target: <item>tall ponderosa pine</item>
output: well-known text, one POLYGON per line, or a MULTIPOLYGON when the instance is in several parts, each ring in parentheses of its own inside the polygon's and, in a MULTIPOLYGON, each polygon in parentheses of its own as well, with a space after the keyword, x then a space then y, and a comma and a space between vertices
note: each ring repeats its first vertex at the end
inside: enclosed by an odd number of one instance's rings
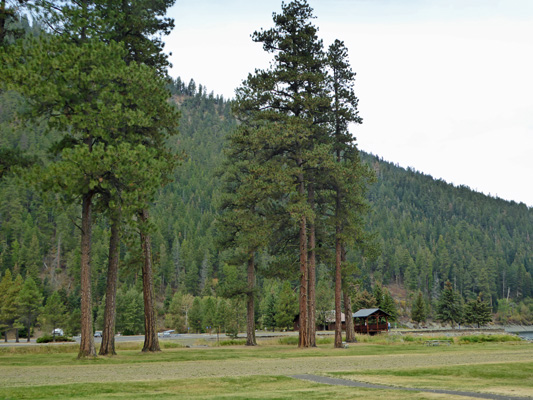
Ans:
POLYGON ((363 244, 367 241, 367 236, 364 232, 364 216, 369 208, 366 198, 366 185, 373 178, 369 168, 362 164, 359 155, 355 142, 355 138, 349 130, 350 124, 358 124, 363 123, 357 112, 358 101, 353 89, 355 74, 349 65, 347 49, 342 41, 337 40, 329 47, 328 58, 328 66, 330 70, 329 84, 332 100, 330 121, 335 162, 328 179, 335 197, 333 202, 335 234, 335 307, 336 323, 334 347, 342 347, 341 314, 341 297, 343 276, 349 275, 348 267, 345 263, 343 272, 343 259, 347 247, 356 243, 363 244))
MULTIPOLYGON (((133 2, 125 2, 121 0, 104 0, 95 7, 104 15, 107 26, 102 29, 103 38, 123 43, 127 51, 125 58, 126 63, 137 63, 149 66, 162 76, 166 76, 166 69, 169 64, 167 56, 163 51, 164 44, 158 35, 169 34, 175 25, 173 19, 165 17, 167 9, 173 5, 176 0, 144 0, 133 2)), ((143 291, 145 306, 145 342, 142 351, 160 351, 154 314, 155 302, 153 283, 153 272, 151 252, 151 238, 146 229, 149 214, 147 208, 151 196, 147 196, 141 210, 137 212, 140 220, 144 222, 141 226, 141 246, 143 250, 143 282, 152 286, 143 286, 143 291)), ((114 316, 115 312, 111 296, 114 283, 108 281, 108 286, 106 299, 110 298, 110 304, 106 306, 106 312, 104 320, 104 332, 100 354, 114 353, 114 316)), ((108 275, 109 279, 114 279, 116 287, 118 263, 118 255, 112 253, 117 251, 115 244, 119 240, 113 236, 118 234, 118 227, 115 226, 110 239, 110 261, 108 275)), ((168 133, 172 133, 172 127, 155 124, 147 129, 150 136, 161 135, 161 130, 170 129, 168 133)), ((165 158, 165 149, 162 141, 151 141, 148 145, 157 149, 160 157, 165 158)), ((170 163, 159 174, 170 173, 174 164, 170 163)), ((119 216, 113 220, 113 225, 118 225, 121 221, 119 216)), ((142 137, 147 132, 134 132, 142 137)), ((173 118, 178 119, 177 113, 173 118)))
MULTIPOLYGON (((128 67, 132 64, 142 64, 143 68, 149 66, 158 77, 154 80, 150 78, 144 82, 133 82, 133 84, 152 89, 154 81, 159 87, 154 91, 135 95, 141 101, 128 103, 115 99, 118 106, 122 103, 125 117, 129 122, 116 124, 105 140, 107 146, 130 145, 133 150, 128 165, 133 168, 147 170, 156 175, 163 175, 171 170, 174 164, 164 146, 164 137, 175 132, 178 115, 166 103, 168 96, 165 92, 162 103, 158 97, 165 84, 159 77, 164 76, 168 63, 167 56, 162 52, 163 43, 158 34, 168 34, 173 27, 173 19, 163 17, 175 0, 139 1, 131 3, 114 0, 87 0, 80 2, 64 2, 59 8, 46 0, 36 1, 48 22, 58 34, 74 43, 82 44, 88 40, 99 40, 112 46, 118 41, 127 50, 118 54, 128 67), (150 157, 139 157, 134 155, 139 150, 150 157), (131 123, 135 116, 139 117, 136 123, 131 123), (149 149, 144 153, 139 146, 149 149), (141 98, 149 99, 145 104, 141 98), (156 94, 151 100, 150 93, 156 94)), ((123 218, 132 218, 131 211, 140 216, 147 216, 146 207, 161 180, 149 176, 145 182, 138 182, 139 174, 132 179, 130 174, 110 174, 102 175, 103 183, 99 188, 98 199, 101 210, 108 212, 111 223, 111 234, 109 248, 108 280, 102 345, 99 354, 114 354, 115 301, 118 272, 118 242, 123 218), (133 203, 127 203, 131 214, 124 213, 122 209, 126 197, 123 191, 133 189, 138 195, 133 203), (142 210, 131 210, 134 203, 142 210)), ((152 317, 154 304, 153 289, 145 288, 147 321, 151 321, 145 336, 148 340, 143 350, 158 350, 157 337, 152 317)), ((115 83, 116 94, 132 92, 131 82, 121 80, 115 83)), ((151 275, 151 258, 144 253, 143 276, 151 275)), ((144 233, 140 237, 145 241, 141 246, 146 250, 150 235, 144 233)), ((91 197, 85 202, 90 204, 91 197)), ((90 211, 87 205, 84 210, 90 211)))
POLYGON ((110 196, 115 204, 120 204, 120 199, 131 207, 143 207, 162 182, 161 172, 173 165, 172 156, 162 149, 165 137, 174 130, 177 123, 177 112, 168 102, 168 96, 161 80, 154 71, 143 65, 125 63, 123 47, 113 42, 106 44, 92 39, 75 46, 61 37, 52 37, 35 43, 31 46, 14 49, 10 55, 11 65, 15 66, 18 60, 24 60, 25 69, 10 68, 6 74, 12 87, 24 94, 30 103, 33 115, 47 118, 49 128, 65 133, 63 137, 54 147, 56 160, 41 171, 37 178, 42 189, 57 191, 68 204, 82 199, 81 247, 82 329, 79 357, 95 355, 92 327, 92 306, 90 257, 93 202, 110 196), (34 86, 24 85, 28 78, 42 83, 34 86), (120 127, 128 127, 132 132, 120 127))
POLYGON ((252 36, 254 41, 262 44, 265 51, 274 55, 271 68, 267 70, 255 70, 237 91, 235 107, 237 118, 250 128, 240 145, 255 152, 255 168, 251 169, 252 177, 272 188, 268 191, 275 194, 274 199, 278 207, 277 213, 286 213, 289 231, 295 229, 298 233, 300 291, 299 296, 300 325, 299 330, 299 347, 307 347, 312 344, 309 337, 308 304, 309 281, 308 262, 308 224, 314 217, 307 190, 312 177, 311 171, 327 159, 328 150, 323 147, 326 142, 324 130, 319 122, 330 103, 325 94, 324 56, 322 43, 317 37, 317 28, 309 22, 313 18, 312 11, 306 1, 298 0, 282 6, 282 13, 273 15, 275 27, 268 30, 256 31, 252 36))
POLYGON ((223 190, 220 204, 221 214, 217 222, 219 240, 221 247, 233 249, 232 256, 236 263, 246 264, 247 286, 242 288, 242 293, 232 293, 235 294, 245 294, 247 299, 247 346, 256 345, 255 330, 255 289, 256 253, 263 248, 268 241, 269 228, 272 224, 272 219, 265 218, 269 210, 268 201, 274 194, 271 190, 274 186, 265 185, 264 181, 253 178, 260 174, 260 167, 257 163, 257 152, 247 147, 247 138, 253 128, 249 124, 243 125, 229 136, 224 166, 223 181, 223 190))

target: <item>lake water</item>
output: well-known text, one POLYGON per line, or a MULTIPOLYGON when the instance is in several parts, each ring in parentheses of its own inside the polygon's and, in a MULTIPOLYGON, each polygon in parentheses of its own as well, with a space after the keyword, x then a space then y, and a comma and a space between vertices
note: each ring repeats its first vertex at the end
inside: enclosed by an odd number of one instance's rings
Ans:
POLYGON ((533 332, 517 332, 516 334, 523 338, 524 339, 529 340, 533 340, 533 332))

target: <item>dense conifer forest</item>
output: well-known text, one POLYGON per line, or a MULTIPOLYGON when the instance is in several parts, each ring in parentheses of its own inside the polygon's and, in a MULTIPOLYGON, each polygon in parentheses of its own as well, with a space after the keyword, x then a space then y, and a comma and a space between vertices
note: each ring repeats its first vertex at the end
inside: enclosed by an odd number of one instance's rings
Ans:
MULTIPOLYGON (((358 266, 353 294, 373 291, 380 284, 392 289, 400 316, 409 317, 409 310, 418 290, 422 292, 430 316, 436 317, 437 298, 448 279, 464 301, 477 298, 480 291, 490 303, 498 322, 533 323, 533 261, 530 231, 533 226, 533 211, 524 205, 486 196, 465 187, 456 187, 412 169, 406 170, 373 155, 362 153, 363 160, 376 172, 377 182, 370 187, 369 194, 372 210, 367 222, 379 245, 380 255, 371 259, 357 252, 349 252, 349 259, 358 266)), ((154 229, 152 240, 155 269, 155 285, 158 301, 159 325, 185 330, 185 311, 200 321, 206 312, 214 320, 219 308, 223 307, 242 331, 244 324, 244 302, 238 295, 227 301, 228 287, 245 278, 242 270, 228 263, 217 243, 215 223, 217 216, 225 135, 236 128, 230 102, 191 81, 185 85, 179 78, 170 85, 173 100, 181 112, 180 134, 167 144, 183 154, 181 164, 175 171, 175 179, 159 191, 151 209, 154 229)), ((19 176, 5 173, 0 184, 0 277, 31 277, 37 282, 45 303, 57 291, 71 318, 60 322, 74 334, 78 328, 80 292, 79 281, 79 230, 72 222, 77 220, 79 213, 75 206, 64 207, 56 196, 41 196, 19 176)), ((259 260, 256 321, 263 327, 290 326, 291 317, 285 314, 295 314, 297 271, 287 277, 292 286, 269 277, 268 272, 272 257, 264 253, 259 260)), ((117 300, 117 331, 133 333, 142 332, 142 301, 138 249, 122 243, 117 300)), ((22 107, 14 93, 4 92, 0 100, 1 145, 46 159, 43 149, 51 138, 42 135, 39 126, 30 126, 12 118, 16 107, 22 107)), ((93 283, 94 309, 97 327, 102 318, 108 243, 110 228, 106 220, 98 219, 93 232, 93 283)), ((331 260, 323 259, 318 266, 317 299, 317 315, 324 320, 326 311, 333 308, 332 269, 331 260)), ((192 330, 203 330, 205 323, 187 321, 192 330)))

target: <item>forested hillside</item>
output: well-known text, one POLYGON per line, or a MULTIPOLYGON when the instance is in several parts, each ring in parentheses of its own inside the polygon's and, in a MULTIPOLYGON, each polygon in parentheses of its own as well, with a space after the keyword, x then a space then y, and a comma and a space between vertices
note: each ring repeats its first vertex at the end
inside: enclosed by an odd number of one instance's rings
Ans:
MULTIPOLYGON (((465 187, 456 187, 412 170, 406 170, 371 155, 363 154, 363 159, 377 172, 377 182, 370 188, 369 195, 373 209, 367 225, 375 233, 382 252, 378 259, 366 259, 356 252, 349 256, 359 267, 357 291, 372 290, 376 283, 404 285, 412 294, 420 288, 428 305, 433 306, 447 279, 466 300, 483 292, 502 321, 533 322, 533 245, 529 235, 533 227, 533 211, 524 205, 484 196, 465 187)), ((173 100, 181 111, 180 134, 167 144, 184 155, 181 164, 175 171, 175 179, 159 191, 151 209, 154 225, 152 244, 156 271, 155 286, 159 301, 160 324, 177 327, 180 323, 172 315, 173 296, 175 309, 192 311, 195 299, 220 297, 227 280, 239 279, 222 261, 221 248, 217 245, 215 227, 225 136, 236 127, 229 102, 192 82, 186 85, 178 78, 170 87, 173 100)), ((75 206, 65 207, 53 196, 43 197, 16 175, 6 173, 0 182, 0 274, 3 279, 9 270, 13 280, 19 273, 22 277, 33 276, 46 300, 57 290, 70 315, 79 315, 79 230, 76 226, 79 213, 75 206)), ((125 240, 121 246, 120 281, 117 299, 117 331, 142 331, 142 310, 136 326, 134 316, 125 321, 123 316, 137 313, 142 303, 138 250, 125 240)), ((0 98, 0 147, 10 147, 38 156, 46 162, 42 149, 47 147, 51 138, 43 135, 40 129, 13 118, 16 107, 21 107, 15 94, 5 91, 0 98)), ((102 313, 109 235, 108 220, 99 219, 93 230, 93 254, 94 314, 102 313)), ((296 270, 294 280, 287 284, 259 276, 257 320, 267 326, 274 326, 272 309, 284 310, 274 305, 274 298, 291 303, 291 284, 296 287, 296 270)), ((325 258, 318 267, 317 303, 321 302, 323 309, 332 309, 332 267, 325 258)), ((268 264, 269 256, 264 253, 259 262, 259 271, 268 264)), ((76 330, 77 318, 70 318, 71 332, 76 330)), ((242 304, 235 303, 240 310, 236 315, 243 317, 242 304)))
POLYGON ((446 280, 450 280, 466 299, 480 292, 491 295, 493 301, 504 298, 519 301, 531 297, 533 288, 531 276, 533 263, 530 233, 533 221, 533 211, 524 205, 493 198, 477 193, 466 187, 457 187, 415 171, 403 169, 368 155, 365 160, 371 163, 378 175, 378 181, 371 190, 371 200, 374 212, 369 221, 371 228, 378 232, 382 246, 382 255, 366 269, 377 281, 403 283, 410 290, 420 289, 428 295, 436 297, 446 280))

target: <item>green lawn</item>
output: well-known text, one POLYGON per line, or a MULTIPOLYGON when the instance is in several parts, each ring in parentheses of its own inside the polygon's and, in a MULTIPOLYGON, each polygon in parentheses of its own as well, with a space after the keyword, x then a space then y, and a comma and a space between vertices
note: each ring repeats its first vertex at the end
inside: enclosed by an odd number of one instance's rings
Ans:
POLYGON ((448 399, 454 397, 420 392, 409 392, 330 386, 292 379, 289 375, 302 374, 317 374, 397 386, 486 392, 522 396, 533 396, 533 346, 524 342, 456 344, 449 346, 427 347, 420 340, 401 342, 361 343, 352 345, 347 349, 333 349, 331 344, 324 344, 315 349, 298 349, 294 346, 271 343, 255 347, 235 346, 200 348, 168 348, 156 354, 142 354, 137 344, 121 345, 118 356, 83 360, 76 359, 77 346, 53 346, 0 348, 0 399, 143 399, 151 396, 155 398, 200 399, 329 399, 339 395, 344 399, 422 399, 448 399))

